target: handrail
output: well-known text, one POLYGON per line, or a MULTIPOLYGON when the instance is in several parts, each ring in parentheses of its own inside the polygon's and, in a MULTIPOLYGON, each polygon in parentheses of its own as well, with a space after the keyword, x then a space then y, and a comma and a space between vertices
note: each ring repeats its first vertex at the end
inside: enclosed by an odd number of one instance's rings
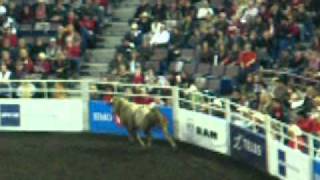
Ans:
POLYGON ((259 71, 264 74, 284 75, 288 75, 286 76, 294 78, 304 80, 308 82, 319 84, 320 84, 320 80, 318 80, 310 78, 303 76, 288 72, 289 71, 281 71, 269 69, 263 69, 259 71))

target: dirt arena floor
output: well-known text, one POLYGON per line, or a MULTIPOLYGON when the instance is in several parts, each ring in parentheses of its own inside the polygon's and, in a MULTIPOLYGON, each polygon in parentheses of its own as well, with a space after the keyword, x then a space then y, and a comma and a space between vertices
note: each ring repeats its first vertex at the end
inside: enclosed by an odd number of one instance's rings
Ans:
POLYGON ((208 152, 204 150, 185 144, 179 144, 179 150, 175 152, 165 143, 156 141, 151 149, 145 150, 141 149, 138 145, 129 144, 125 138, 107 136, 103 135, 77 134, 59 134, 37 133, 0 133, 0 180, 89 180, 195 180, 249 180, 272 179, 272 178, 263 173, 259 172, 252 168, 229 159, 220 155, 208 152))

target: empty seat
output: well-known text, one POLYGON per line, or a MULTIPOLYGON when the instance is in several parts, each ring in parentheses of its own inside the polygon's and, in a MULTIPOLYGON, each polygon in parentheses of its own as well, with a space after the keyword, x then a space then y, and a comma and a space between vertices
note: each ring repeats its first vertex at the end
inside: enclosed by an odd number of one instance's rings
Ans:
POLYGON ((168 50, 164 48, 156 48, 155 50, 154 48, 154 53, 152 57, 151 56, 151 60, 156 61, 160 61, 166 58, 167 58, 168 54, 168 50))
POLYGON ((181 50, 181 54, 180 58, 188 61, 193 61, 195 58, 195 51, 192 49, 183 49, 181 50))
POLYGON ((209 76, 213 78, 219 78, 224 75, 225 70, 225 66, 212 66, 211 69, 210 74, 209 76))
POLYGON ((205 63, 200 63, 197 65, 196 72, 195 74, 199 76, 207 76, 209 74, 211 67, 209 64, 205 63))
POLYGON ((183 72, 187 75, 189 76, 193 76, 193 75, 195 68, 195 64, 191 63, 187 63, 189 64, 185 64, 183 68, 183 72))
POLYGON ((212 92, 218 91, 220 86, 220 80, 218 79, 208 79, 207 81, 207 85, 206 89, 212 92))
POLYGON ((155 71, 156 73, 158 71, 160 66, 160 62, 158 61, 147 61, 145 64, 145 69, 151 69, 155 71))
POLYGON ((238 76, 239 74, 239 66, 233 65, 228 65, 227 67, 226 65, 225 75, 230 78, 234 78, 238 76))

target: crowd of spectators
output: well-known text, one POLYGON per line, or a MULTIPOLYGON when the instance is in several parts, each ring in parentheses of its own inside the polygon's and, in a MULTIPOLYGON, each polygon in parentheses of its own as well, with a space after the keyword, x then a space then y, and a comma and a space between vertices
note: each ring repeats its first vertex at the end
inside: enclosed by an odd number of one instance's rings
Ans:
MULTIPOLYGON (((265 77, 258 72, 263 69, 271 69, 275 71, 285 71, 289 74, 293 74, 319 80, 320 56, 319 52, 320 44, 320 17, 319 13, 320 1, 316 0, 226 0, 219 4, 213 0, 194 1, 190 0, 174 0, 170 1, 160 0, 151 1, 141 0, 141 4, 137 8, 135 15, 130 21, 131 29, 125 36, 122 43, 117 49, 115 59, 112 63, 110 72, 124 82, 164 85, 175 85, 189 89, 185 95, 190 97, 199 104, 207 103, 205 99, 194 94, 198 92, 203 92, 230 97, 232 101, 270 115, 275 118, 287 124, 298 124, 300 129, 309 132, 320 135, 319 96, 319 87, 311 86, 300 88, 288 80, 288 76, 280 76, 269 82, 265 81, 265 77), (239 72, 232 78, 223 77, 220 89, 212 91, 204 85, 211 78, 205 72, 200 75, 195 73, 187 74, 183 68, 190 64, 196 68, 201 65, 208 68, 235 66, 239 68, 239 72), (168 51, 155 68, 148 65, 156 49, 164 49, 168 51), (185 49, 194 50, 195 54, 190 60, 183 59, 181 52, 185 49)), ((198 106, 199 110, 205 110, 202 106, 198 106)))
POLYGON ((25 79, 29 78, 34 79, 46 79, 50 78, 57 79, 72 79, 78 77, 82 58, 88 48, 93 48, 95 45, 95 39, 104 24, 104 17, 108 12, 109 0, 27 0, 0 0, 0 17, 1 47, 0 51, 1 74, 0 79, 25 79))

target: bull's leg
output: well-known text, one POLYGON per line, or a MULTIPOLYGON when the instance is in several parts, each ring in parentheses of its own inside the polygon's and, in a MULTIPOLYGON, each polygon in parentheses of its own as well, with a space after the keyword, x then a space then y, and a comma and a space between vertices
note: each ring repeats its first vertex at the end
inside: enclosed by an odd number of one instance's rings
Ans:
POLYGON ((142 147, 145 147, 145 144, 140 135, 137 131, 136 133, 136 137, 138 141, 142 147))
POLYGON ((135 139, 133 138, 135 138, 134 135, 135 135, 135 131, 133 130, 128 130, 128 138, 129 142, 133 143, 135 139))
POLYGON ((176 143, 175 142, 171 136, 168 131, 168 127, 166 126, 162 126, 163 133, 166 139, 170 144, 173 149, 176 149, 177 147, 176 143))
POLYGON ((152 137, 151 130, 146 130, 145 132, 147 139, 147 147, 151 147, 152 143, 152 137))

